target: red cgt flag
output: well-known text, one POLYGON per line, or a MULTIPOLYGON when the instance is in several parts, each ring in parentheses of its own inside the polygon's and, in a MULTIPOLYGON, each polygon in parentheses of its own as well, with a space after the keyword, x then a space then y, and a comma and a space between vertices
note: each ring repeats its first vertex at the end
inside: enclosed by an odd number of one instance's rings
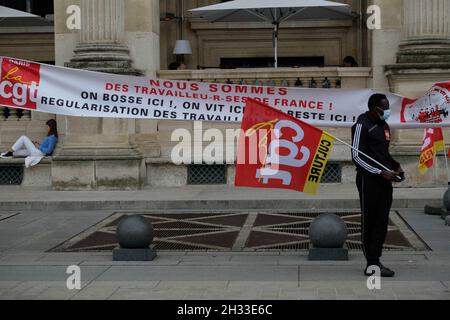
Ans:
POLYGON ((238 148, 238 156, 236 168, 235 186, 242 187, 271 188, 291 189, 312 194, 317 194, 323 172, 334 144, 334 138, 326 132, 321 130, 278 110, 252 99, 248 99, 246 105, 242 123, 242 127, 238 148))
POLYGON ((445 145, 443 133, 442 128, 434 128, 434 141, 436 152, 443 151, 445 150, 445 145))
POLYGON ((426 173, 434 164, 434 160, 436 156, 439 151, 444 151, 445 149, 444 137, 443 135, 442 128, 432 128, 430 129, 424 129, 424 135, 423 142, 418 165, 419 171, 422 175, 426 173))

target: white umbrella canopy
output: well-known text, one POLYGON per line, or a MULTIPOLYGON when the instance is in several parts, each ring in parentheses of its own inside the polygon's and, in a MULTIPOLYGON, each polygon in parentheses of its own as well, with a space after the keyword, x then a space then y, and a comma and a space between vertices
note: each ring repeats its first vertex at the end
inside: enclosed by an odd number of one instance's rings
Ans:
POLYGON ((235 0, 190 10, 194 15, 202 17, 212 22, 268 22, 274 25, 273 39, 274 41, 274 51, 275 69, 278 65, 278 37, 279 27, 282 22, 289 21, 318 20, 334 20, 347 19, 352 18, 351 7, 346 4, 322 0, 235 0))
POLYGON ((27 26, 34 26, 39 25, 46 26, 53 24, 51 22, 37 15, 3 6, 0 6, 0 27, 4 27, 27 26))
POLYGON ((3 6, 0 6, 0 19, 3 18, 13 18, 32 17, 39 17, 35 15, 30 13, 21 11, 3 6))

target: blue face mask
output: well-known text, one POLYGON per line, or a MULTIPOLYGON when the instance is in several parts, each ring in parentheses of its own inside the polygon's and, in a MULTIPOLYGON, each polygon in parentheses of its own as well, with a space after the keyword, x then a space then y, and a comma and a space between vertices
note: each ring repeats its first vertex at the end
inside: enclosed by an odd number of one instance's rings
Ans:
POLYGON ((384 113, 381 116, 380 114, 380 119, 386 121, 388 120, 391 114, 391 109, 384 110, 378 107, 376 107, 384 113))

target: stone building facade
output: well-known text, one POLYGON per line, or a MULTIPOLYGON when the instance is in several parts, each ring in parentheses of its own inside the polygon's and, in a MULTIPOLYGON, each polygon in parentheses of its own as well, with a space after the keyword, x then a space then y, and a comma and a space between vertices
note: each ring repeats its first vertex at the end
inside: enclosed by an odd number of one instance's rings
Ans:
MULTIPOLYGON (((211 82, 238 82, 295 86, 301 81, 306 87, 312 78, 320 85, 326 78, 333 87, 352 88, 373 88, 380 91, 392 91, 412 98, 420 96, 435 82, 450 79, 450 0, 353 0, 337 1, 351 5, 355 18, 336 21, 288 22, 281 28, 279 56, 322 60, 321 66, 300 67, 223 69, 219 66, 226 61, 272 57, 272 26, 261 23, 210 23, 202 19, 192 17, 188 10, 194 8, 220 2, 215 0, 54 0, 54 30, 20 30, 0 31, 0 54, 38 61, 53 61, 58 65, 122 74, 211 82), (167 71, 169 63, 179 58, 172 54, 176 39, 189 39, 193 54, 183 56, 188 70, 167 71), (67 26, 67 7, 76 4, 81 8, 82 25, 80 30, 70 30, 67 26), (381 29, 367 30, 367 7, 377 5, 381 10, 381 29), (354 68, 341 68, 342 61, 345 56, 354 56, 360 65, 354 68)), ((53 159, 25 172, 24 185, 66 190, 132 190, 160 186, 178 186, 189 184, 190 166, 175 166, 170 159, 170 153, 175 143, 170 140, 173 129, 182 127, 193 131, 198 129, 193 122, 144 120, 83 118, 56 116, 61 137, 53 159)), ((410 179, 402 186, 431 186, 446 184, 443 157, 437 162, 437 168, 420 177, 417 170, 418 155, 422 138, 422 130, 395 130, 392 151, 401 162, 410 179)), ((50 115, 34 113, 19 116, 13 110, 11 116, 0 120, 0 146, 5 149, 17 136, 25 134, 39 140, 45 132, 43 124, 50 115)), ((355 175, 348 148, 337 144, 330 161, 338 164, 342 174, 341 183, 352 183, 355 175)), ((204 122, 203 129, 214 128, 222 130, 239 126, 204 122)), ((233 185, 234 165, 226 165, 225 183, 233 185)), ((350 140, 350 130, 325 128, 344 139, 350 140)))

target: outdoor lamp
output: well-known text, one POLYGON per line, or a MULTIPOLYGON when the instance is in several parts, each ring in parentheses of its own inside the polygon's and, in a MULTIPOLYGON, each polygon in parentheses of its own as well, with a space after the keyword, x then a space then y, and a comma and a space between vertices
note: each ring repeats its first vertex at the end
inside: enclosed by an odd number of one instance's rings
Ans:
POLYGON ((176 40, 175 46, 174 49, 173 54, 178 55, 188 54, 192 54, 192 49, 189 40, 176 40))
POLYGON ((184 55, 187 54, 192 54, 192 49, 189 40, 176 40, 174 49, 173 54, 177 56, 177 61, 182 62, 184 62, 184 55))

